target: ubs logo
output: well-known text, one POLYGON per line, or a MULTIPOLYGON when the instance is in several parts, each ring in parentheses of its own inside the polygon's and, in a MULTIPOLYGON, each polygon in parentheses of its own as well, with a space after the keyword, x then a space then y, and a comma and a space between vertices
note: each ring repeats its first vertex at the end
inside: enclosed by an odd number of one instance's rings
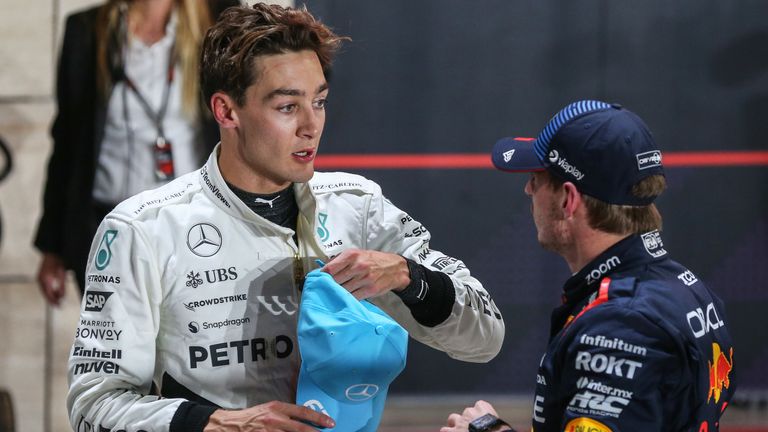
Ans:
POLYGON ((353 401, 359 402, 368 400, 374 397, 379 391, 379 386, 374 384, 357 384, 346 388, 345 395, 348 400, 353 401))
POLYGON ((222 237, 220 231, 214 225, 207 223, 200 223, 193 226, 189 231, 187 237, 187 244, 190 250, 196 255, 203 257, 209 257, 214 255, 220 250, 222 243, 222 237))

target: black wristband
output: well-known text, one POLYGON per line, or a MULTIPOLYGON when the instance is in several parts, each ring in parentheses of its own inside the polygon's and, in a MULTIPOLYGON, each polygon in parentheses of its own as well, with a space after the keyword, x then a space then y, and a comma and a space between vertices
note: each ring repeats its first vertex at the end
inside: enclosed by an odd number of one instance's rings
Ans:
POLYGON ((451 314, 455 300, 455 289, 451 278, 447 275, 438 271, 433 271, 411 260, 406 258, 411 281, 409 285, 401 291, 393 291, 410 310, 413 317, 420 324, 429 327, 433 327, 445 321, 451 314))

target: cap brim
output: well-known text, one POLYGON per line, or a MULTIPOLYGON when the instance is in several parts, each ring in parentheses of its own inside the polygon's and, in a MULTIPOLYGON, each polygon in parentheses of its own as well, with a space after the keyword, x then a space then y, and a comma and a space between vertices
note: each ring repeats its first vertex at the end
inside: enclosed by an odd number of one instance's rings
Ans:
POLYGON ((506 137, 497 141, 494 146, 492 152, 492 161, 494 166, 500 170, 510 172, 526 172, 541 171, 546 168, 536 155, 534 148, 535 138, 516 138, 506 137))
POLYGON ((372 398, 356 402, 342 402, 330 396, 317 386, 309 374, 302 370, 298 383, 296 403, 327 415, 336 421, 336 427, 323 430, 337 432, 375 432, 380 422, 386 399, 388 387, 378 388, 377 392, 372 398))

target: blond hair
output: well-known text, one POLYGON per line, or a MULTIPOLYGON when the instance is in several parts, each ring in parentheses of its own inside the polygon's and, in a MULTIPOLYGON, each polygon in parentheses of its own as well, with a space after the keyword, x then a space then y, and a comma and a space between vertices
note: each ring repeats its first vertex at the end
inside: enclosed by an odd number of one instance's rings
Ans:
MULTIPOLYGON (((182 105, 184 113, 191 118, 196 117, 200 109, 198 76, 200 47, 206 31, 212 23, 212 19, 207 0, 174 0, 178 18, 175 45, 175 61, 181 69, 182 79, 182 105)), ((97 84, 100 96, 105 100, 109 98, 110 93, 122 70, 123 31, 125 24, 125 14, 129 3, 124 0, 109 0, 98 12, 96 25, 97 63, 97 84)))

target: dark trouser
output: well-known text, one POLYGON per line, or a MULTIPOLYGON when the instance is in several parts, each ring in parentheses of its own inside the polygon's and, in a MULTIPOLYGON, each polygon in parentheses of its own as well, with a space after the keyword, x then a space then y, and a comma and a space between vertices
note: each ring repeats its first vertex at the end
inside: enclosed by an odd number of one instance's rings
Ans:
MULTIPOLYGON (((93 201, 91 207, 90 215, 87 221, 84 222, 88 224, 89 231, 91 234, 91 241, 96 234, 99 226, 104 218, 115 206, 114 204, 109 204, 93 201)), ((90 247, 87 249, 84 248, 81 252, 81 258, 77 260, 77 264, 73 265, 73 269, 80 294, 83 295, 85 289, 86 269, 88 265, 87 261, 90 247)))

